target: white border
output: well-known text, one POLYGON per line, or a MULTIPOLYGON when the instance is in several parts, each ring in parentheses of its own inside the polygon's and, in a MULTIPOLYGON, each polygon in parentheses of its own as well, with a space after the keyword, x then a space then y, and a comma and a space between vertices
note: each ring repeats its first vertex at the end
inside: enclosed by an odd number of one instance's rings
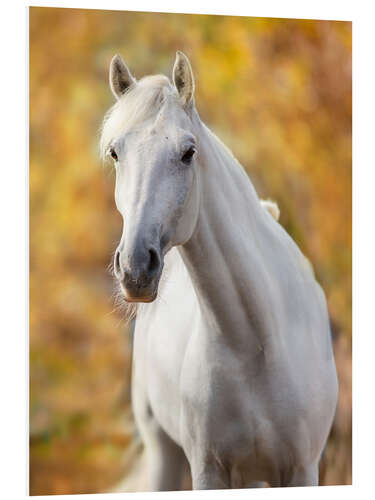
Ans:
POLYGON ((134 3, 120 0, 109 0, 105 2, 101 1, 81 0, 77 2, 70 0, 51 1, 45 2, 36 0, 31 4, 37 6, 84 8, 92 8, 110 10, 124 10, 187 13, 238 15, 242 16, 292 18, 320 19, 343 20, 352 20, 354 7, 352 2, 345 2, 316 0, 312 2, 265 0, 249 3, 239 0, 232 0, 228 2, 220 2, 212 0, 173 1, 163 0, 158 1, 144 0, 138 0, 134 3))
MULTIPOLYGON (((356 495, 367 498, 374 489, 372 484, 375 416, 373 383, 374 379, 375 331, 372 310, 374 306, 374 262, 375 250, 373 197, 375 164, 373 150, 375 130, 374 92, 375 88, 374 65, 374 17, 371 11, 372 2, 348 2, 344 0, 306 2, 286 0, 263 1, 248 3, 238 0, 222 3, 207 0, 175 2, 159 0, 155 2, 140 0, 133 2, 109 0, 80 0, 79 2, 67 1, 32 2, 32 5, 144 11, 206 13, 271 17, 353 20, 354 104, 354 173, 353 181, 354 223, 353 337, 354 341, 354 487, 333 487, 255 490, 145 494, 133 494, 135 498, 171 498, 175 496, 197 498, 261 497, 292 498, 327 498, 337 494, 343 499, 356 495)), ((26 100, 25 95, 25 45, 28 35, 25 30, 26 2, 19 1, 3 5, 0 26, 2 55, 1 90, 1 116, 2 160, 0 201, 1 205, 1 298, 2 322, 0 358, 1 380, 1 470, 0 495, 8 499, 25 497, 28 488, 25 467, 28 459, 25 441, 28 413, 25 401, 28 385, 25 356, 28 360, 27 322, 27 305, 23 285, 27 269, 28 223, 25 213, 28 203, 24 166, 27 159, 25 119, 26 100)), ((98 498, 116 498, 115 494, 98 496, 98 498)), ((78 498, 90 498, 84 494, 78 498)), ((74 499, 75 495, 65 496, 74 499)))

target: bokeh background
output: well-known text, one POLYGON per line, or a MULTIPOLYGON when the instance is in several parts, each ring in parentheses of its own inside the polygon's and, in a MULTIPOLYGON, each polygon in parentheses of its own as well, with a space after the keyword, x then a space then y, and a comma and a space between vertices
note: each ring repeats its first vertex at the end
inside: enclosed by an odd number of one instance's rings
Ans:
POLYGON ((112 300, 112 279, 107 268, 121 233, 122 220, 114 208, 114 175, 111 167, 103 168, 98 155, 99 128, 104 114, 113 101, 108 85, 108 65, 113 54, 121 53, 136 78, 155 73, 171 74, 176 50, 183 50, 191 60, 196 81, 196 104, 202 118, 233 151, 245 167, 261 197, 276 199, 282 212, 280 221, 311 261, 328 298, 340 386, 338 412, 321 466, 321 484, 351 484, 351 118, 351 23, 341 22, 42 8, 30 8, 30 494, 98 493, 114 489, 142 489, 141 449, 132 418, 129 387, 131 364, 131 345, 128 329, 112 300))

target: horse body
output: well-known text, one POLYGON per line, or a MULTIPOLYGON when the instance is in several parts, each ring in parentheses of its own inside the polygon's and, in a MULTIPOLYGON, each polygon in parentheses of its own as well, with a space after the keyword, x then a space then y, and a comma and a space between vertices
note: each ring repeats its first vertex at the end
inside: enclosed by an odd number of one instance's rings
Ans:
MULTIPOLYGON (((156 120, 164 138, 168 139, 173 133, 166 124, 172 118, 184 142, 193 140, 198 152, 194 170, 189 172, 177 170, 170 181, 184 184, 174 211, 167 184, 163 188, 163 197, 168 199, 168 213, 159 208, 159 214, 174 213, 168 220, 157 226, 155 211, 148 209, 152 214, 152 243, 142 243, 142 266, 147 246, 147 272, 152 278, 128 278, 121 270, 121 258, 126 259, 125 268, 135 267, 135 242, 150 221, 144 217, 145 207, 156 195, 134 171, 128 181, 138 193, 137 209, 130 208, 137 224, 123 234, 121 256, 117 257, 118 273, 128 300, 148 301, 155 286, 159 285, 159 297, 151 303, 139 305, 134 336, 134 358, 132 388, 133 409, 146 449, 151 490, 179 489, 183 472, 189 464, 194 489, 248 487, 264 482, 274 486, 318 484, 318 465, 333 419, 337 398, 337 382, 325 297, 298 247, 284 230, 262 206, 254 188, 242 168, 229 151, 202 123, 193 107, 189 111, 189 123, 175 111, 174 103, 161 108, 157 118, 151 121, 151 131, 156 120), (162 242, 160 255, 155 249, 155 238, 162 242), (159 284, 162 267, 156 265, 164 258, 163 276, 159 284)), ((189 102, 189 66, 180 55, 175 66, 180 72, 174 79, 184 105, 189 102), (185 79, 179 88, 179 77, 185 79)), ((159 174, 171 155, 170 150, 158 169, 159 174)))
MULTIPOLYGON (((219 163, 214 164, 216 174, 210 170, 209 162, 201 167, 207 178, 201 183, 207 187, 196 234, 182 247, 170 251, 166 258, 166 281, 160 285, 160 300, 142 308, 138 314, 135 335, 133 400, 136 409, 140 397, 147 408, 146 428, 151 415, 166 435, 183 448, 193 470, 193 487, 245 487, 256 481, 264 481, 274 485, 289 484, 297 468, 317 478, 317 465, 325 443, 335 408, 336 379, 324 296, 310 271, 304 264, 304 257, 284 230, 260 208, 257 213, 249 212, 247 203, 238 203, 239 207, 225 206, 230 188, 224 181, 225 172, 218 172, 219 163), (226 230, 230 213, 236 220, 235 230, 226 230), (220 199, 220 186, 225 186, 224 200, 220 199)), ((234 163, 229 176, 241 177, 233 189, 242 188, 232 200, 241 201, 241 197, 256 196, 249 182, 234 163)))

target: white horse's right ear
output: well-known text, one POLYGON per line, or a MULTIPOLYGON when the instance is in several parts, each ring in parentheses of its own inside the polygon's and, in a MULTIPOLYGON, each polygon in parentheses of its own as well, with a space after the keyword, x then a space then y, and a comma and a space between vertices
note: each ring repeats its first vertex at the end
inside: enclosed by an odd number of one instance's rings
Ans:
POLYGON ((127 90, 130 86, 136 83, 135 78, 131 74, 128 68, 120 55, 115 55, 112 59, 110 65, 109 79, 110 87, 116 99, 119 99, 127 90))

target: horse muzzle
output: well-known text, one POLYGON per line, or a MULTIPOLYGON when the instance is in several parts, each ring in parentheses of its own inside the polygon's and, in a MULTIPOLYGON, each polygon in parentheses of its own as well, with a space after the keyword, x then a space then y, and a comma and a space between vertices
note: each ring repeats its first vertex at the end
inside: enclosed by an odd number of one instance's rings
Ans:
POLYGON ((157 295, 158 286, 159 278, 155 278, 157 277, 151 279, 147 276, 142 276, 136 279, 132 277, 133 276, 125 272, 125 277, 120 283, 121 287, 124 297, 127 302, 144 302, 146 303, 154 301, 157 295))
POLYGON ((117 249, 114 260, 114 269, 115 275, 119 282, 126 301, 131 302, 152 302, 156 297, 162 269, 162 259, 159 252, 153 247, 148 248, 143 248, 132 253, 130 258, 124 264, 121 250, 117 249))

